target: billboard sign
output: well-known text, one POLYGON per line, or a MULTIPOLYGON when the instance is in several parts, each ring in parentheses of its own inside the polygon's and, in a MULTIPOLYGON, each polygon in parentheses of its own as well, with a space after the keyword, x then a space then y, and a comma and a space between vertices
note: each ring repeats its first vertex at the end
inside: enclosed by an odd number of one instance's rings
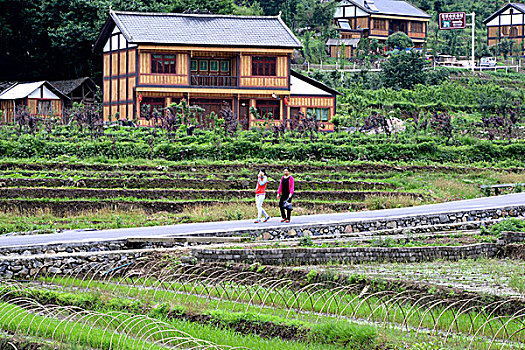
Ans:
POLYGON ((439 29, 443 30, 454 29, 462 29, 466 28, 466 12, 451 12, 449 13, 439 13, 439 29))

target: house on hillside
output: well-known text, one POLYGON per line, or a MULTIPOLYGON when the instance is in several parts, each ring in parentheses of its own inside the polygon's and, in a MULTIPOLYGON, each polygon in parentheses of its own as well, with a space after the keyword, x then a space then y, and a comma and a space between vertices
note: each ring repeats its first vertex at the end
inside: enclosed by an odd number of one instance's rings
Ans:
POLYGON ((427 39, 428 22, 432 19, 430 15, 408 2, 401 0, 344 0, 339 3, 334 15, 334 26, 339 32, 339 39, 329 39, 326 44, 328 52, 330 57, 351 57, 355 55, 357 46, 361 38, 377 39, 383 45, 388 37, 397 32, 403 32, 411 38, 416 48, 422 48, 427 39))
POLYGON ((137 119, 140 125, 151 125, 140 113, 145 110, 162 110, 171 104, 184 100, 201 107, 208 113, 218 113, 226 103, 243 126, 248 127, 261 123, 264 116, 271 116, 273 123, 286 122, 292 114, 308 110, 318 116, 325 129, 332 129, 330 121, 336 111, 335 97, 338 92, 290 70, 293 50, 301 47, 301 43, 279 17, 247 16, 228 16, 204 14, 146 13, 110 11, 110 15, 93 47, 94 51, 103 52, 103 108, 105 120, 118 118, 137 119), (254 107, 257 113, 252 113, 254 107))
POLYGON ((15 83, 0 93, 0 109, 2 112, 2 122, 13 122, 17 107, 26 107, 29 113, 33 115, 48 116, 62 116, 64 103, 69 103, 69 98, 47 81, 38 81, 40 82, 22 83, 15 83))
POLYGON ((74 103, 91 104, 95 102, 96 98, 97 85, 88 77, 81 78, 68 80, 54 81, 50 81, 51 84, 65 95, 69 97, 68 103, 63 107, 67 108, 71 108, 74 103))
POLYGON ((508 3, 482 22, 487 26, 487 36, 488 46, 491 47, 498 45, 502 40, 506 39, 511 40, 515 51, 517 46, 521 55, 525 54, 525 4, 513 3, 508 3))

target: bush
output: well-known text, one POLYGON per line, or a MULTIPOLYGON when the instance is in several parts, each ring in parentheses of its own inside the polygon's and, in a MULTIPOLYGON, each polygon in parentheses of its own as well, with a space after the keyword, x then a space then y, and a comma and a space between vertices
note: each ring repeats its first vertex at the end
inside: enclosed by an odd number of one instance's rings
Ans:
POLYGON ((450 73, 447 69, 441 68, 437 68, 439 69, 432 70, 430 69, 425 72, 425 84, 428 85, 439 85, 441 84, 449 78, 450 73))
POLYGON ((383 66, 382 79, 384 86, 396 89, 413 89, 418 84, 423 84, 425 81, 425 74, 424 70, 426 63, 422 56, 418 53, 414 52, 402 52, 391 56, 383 66))
POLYGON ((413 48, 414 44, 411 38, 406 34, 402 32, 396 32, 388 37, 385 43, 387 47, 391 49, 395 49, 404 50, 408 48, 413 48))
POLYGON ((511 232, 525 232, 525 220, 520 220, 516 218, 511 218, 504 220, 493 225, 488 228, 482 227, 482 233, 500 237, 501 233, 506 231, 511 232))

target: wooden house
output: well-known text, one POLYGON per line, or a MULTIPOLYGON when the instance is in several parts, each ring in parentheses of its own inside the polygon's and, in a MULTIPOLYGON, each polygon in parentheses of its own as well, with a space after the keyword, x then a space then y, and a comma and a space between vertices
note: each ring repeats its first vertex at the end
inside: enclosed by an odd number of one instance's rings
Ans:
POLYGON ((0 93, 0 109, 2 112, 2 122, 13 122, 17 107, 26 107, 29 113, 33 115, 37 115, 45 117, 54 116, 62 116, 64 103, 69 101, 69 98, 66 96, 47 81, 38 81, 40 82, 22 83, 15 83, 0 93))
POLYGON ((525 4, 513 3, 508 3, 496 12, 483 21, 487 28, 487 36, 488 46, 491 47, 498 45, 502 40, 507 39, 512 41, 513 51, 521 55, 525 54, 525 4))
POLYGON ((426 42, 428 26, 431 16, 425 12, 406 1, 400 0, 344 0, 339 3, 334 14, 334 26, 339 32, 339 39, 331 39, 326 43, 328 52, 330 57, 350 57, 355 55, 356 49, 361 38, 377 39, 383 45, 388 37, 397 32, 403 32, 411 38, 416 48, 421 48, 426 42))
POLYGON ((336 112, 336 96, 342 94, 324 84, 309 77, 303 75, 291 69, 291 79, 290 77, 291 92, 289 100, 285 102, 290 111, 290 120, 298 120, 310 114, 314 115, 320 123, 320 129, 324 131, 334 131, 334 126, 331 122, 331 118, 336 112))
MULTIPOLYGON (((103 51, 103 108, 105 120, 126 119, 137 119, 139 125, 151 125, 141 114, 145 111, 162 110, 171 104, 184 100, 201 107, 208 113, 218 113, 226 102, 244 127, 249 127, 261 123, 264 116, 271 116, 272 123, 280 123, 288 119, 292 108, 319 108, 326 103, 326 90, 319 97, 320 101, 300 100, 311 105, 291 105, 286 103, 300 101, 291 98, 291 80, 295 79, 291 72, 291 62, 293 50, 301 47, 301 43, 279 17, 247 16, 229 16, 202 14, 149 13, 120 12, 110 11, 110 15, 93 47, 95 51, 103 51)), ((335 95, 332 95, 328 118, 328 122, 335 113, 335 95)), ((311 98, 316 96, 302 88, 300 93, 311 98)), ((318 87, 311 85, 310 91, 320 91, 318 87)))
POLYGON ((69 99, 64 107, 67 108, 71 108, 74 103, 80 103, 85 105, 95 103, 96 97, 97 85, 88 77, 81 78, 68 80, 54 81, 50 81, 51 84, 65 95, 69 97, 69 99))

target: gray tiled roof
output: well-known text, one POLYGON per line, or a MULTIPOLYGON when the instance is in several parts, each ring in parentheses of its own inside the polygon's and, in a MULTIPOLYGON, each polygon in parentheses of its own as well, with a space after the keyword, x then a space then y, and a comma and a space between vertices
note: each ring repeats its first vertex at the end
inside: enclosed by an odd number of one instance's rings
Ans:
POLYGON ((356 38, 345 38, 341 39, 337 38, 331 38, 327 40, 326 45, 329 46, 340 46, 343 44, 347 46, 357 47, 358 43, 359 43, 360 39, 356 38))
POLYGON ((517 3, 512 3, 510 4, 517 8, 524 12, 525 12, 525 4, 517 3))
POLYGON ((124 12, 112 12, 111 16, 128 41, 132 43, 154 43, 188 45, 246 46, 255 47, 300 47, 301 43, 279 17, 245 16, 229 16, 194 14, 152 13, 124 12))
POLYGON ((378 11, 372 10, 365 4, 366 0, 347 0, 347 2, 353 2, 370 13, 381 14, 399 15, 406 16, 420 17, 431 18, 431 16, 422 10, 418 8, 410 3, 406 1, 400 0, 374 0, 373 2, 378 11))
POLYGON ((51 84, 56 88, 65 94, 69 94, 74 90, 81 86, 85 81, 91 79, 88 77, 85 77, 81 78, 68 80, 54 81, 50 81, 51 84))

